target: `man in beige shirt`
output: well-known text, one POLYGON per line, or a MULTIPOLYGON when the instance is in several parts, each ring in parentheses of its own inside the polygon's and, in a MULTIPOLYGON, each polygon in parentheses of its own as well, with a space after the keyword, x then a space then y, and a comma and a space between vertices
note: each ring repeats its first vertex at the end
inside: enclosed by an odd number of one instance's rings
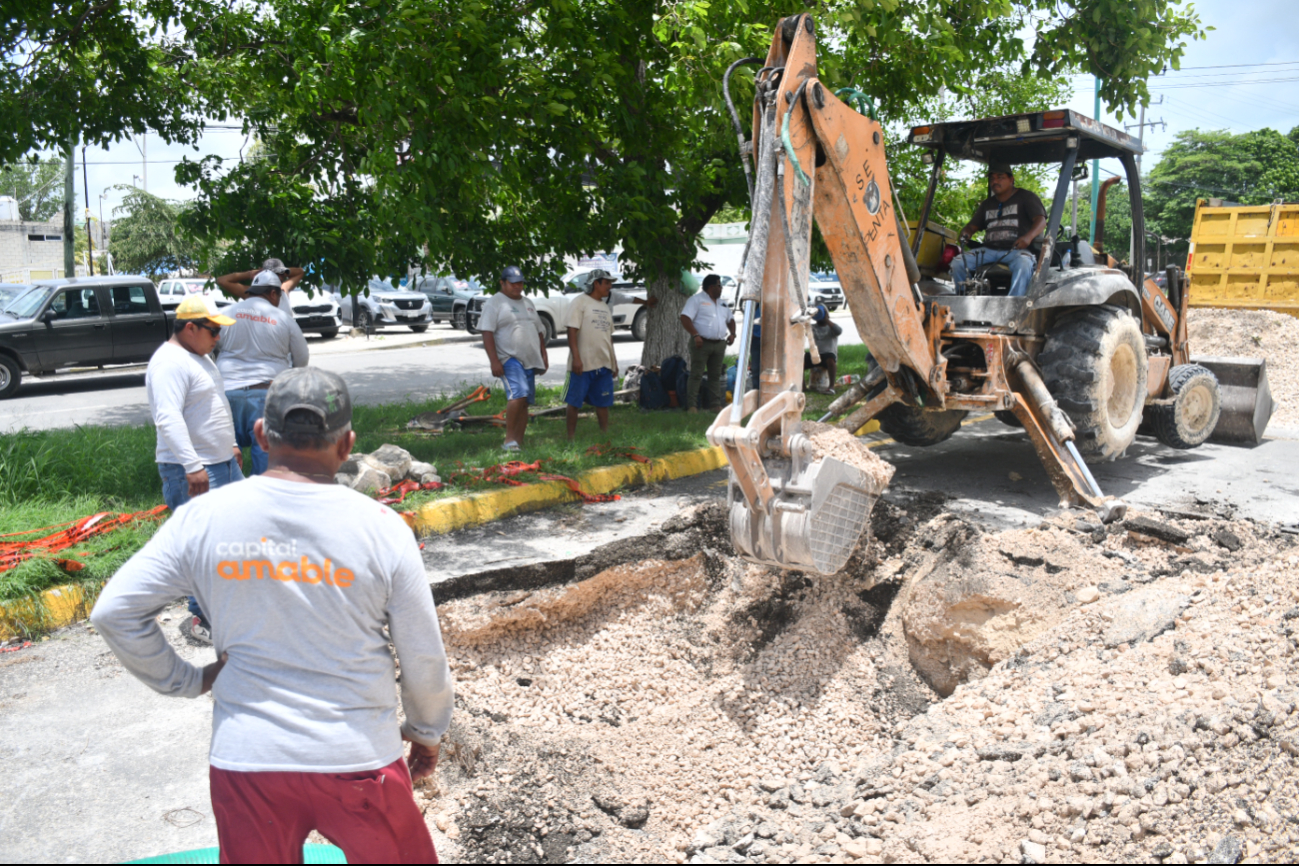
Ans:
POLYGON ((566 323, 570 353, 564 395, 567 406, 567 433, 570 441, 575 433, 580 408, 587 402, 594 407, 601 431, 608 432, 609 408, 614 402, 614 378, 618 365, 612 341, 613 327, 612 313, 606 302, 612 288, 612 276, 602 268, 591 272, 586 293, 575 298, 570 305, 566 323))

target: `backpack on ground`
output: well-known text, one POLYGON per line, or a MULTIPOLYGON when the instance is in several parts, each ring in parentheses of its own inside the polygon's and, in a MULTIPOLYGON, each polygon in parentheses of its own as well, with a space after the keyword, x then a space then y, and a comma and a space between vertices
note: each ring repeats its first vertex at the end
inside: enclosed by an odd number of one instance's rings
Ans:
POLYGON ((641 375, 640 380, 639 404, 642 409, 649 410, 657 410, 669 407, 669 399, 667 391, 659 374, 646 369, 641 375))
POLYGON ((689 371, 686 361, 679 356, 671 356, 661 363, 659 375, 663 385, 669 392, 675 392, 677 400, 674 405, 685 408, 688 389, 689 371))

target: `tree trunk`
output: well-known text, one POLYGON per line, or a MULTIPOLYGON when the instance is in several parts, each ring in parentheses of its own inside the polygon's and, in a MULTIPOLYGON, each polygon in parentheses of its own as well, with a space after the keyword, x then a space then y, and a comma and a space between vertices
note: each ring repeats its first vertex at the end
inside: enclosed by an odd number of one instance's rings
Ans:
POLYGON ((649 296, 658 298, 658 303, 648 311, 647 333, 642 352, 641 364, 647 367, 658 366, 667 358, 677 354, 689 363, 689 336, 680 323, 680 314, 687 298, 679 290, 679 278, 660 277, 650 282, 648 288, 649 296))

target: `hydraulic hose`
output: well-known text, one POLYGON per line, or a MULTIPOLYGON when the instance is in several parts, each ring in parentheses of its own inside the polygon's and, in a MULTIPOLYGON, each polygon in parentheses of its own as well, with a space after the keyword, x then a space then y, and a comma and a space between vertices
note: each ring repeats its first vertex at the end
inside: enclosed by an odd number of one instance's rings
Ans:
POLYGON ((733 62, 726 70, 723 77, 723 93, 725 102, 736 132, 742 167, 744 171, 750 200, 752 207, 754 192, 754 183, 750 166, 744 152, 745 141, 744 130, 729 92, 729 82, 732 74, 739 66, 761 64, 764 60, 754 57, 748 57, 733 62))

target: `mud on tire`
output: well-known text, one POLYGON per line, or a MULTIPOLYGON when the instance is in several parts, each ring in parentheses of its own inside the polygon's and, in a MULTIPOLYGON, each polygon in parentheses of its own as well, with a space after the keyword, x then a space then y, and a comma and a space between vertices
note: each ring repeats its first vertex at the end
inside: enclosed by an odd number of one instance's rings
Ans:
POLYGON ((951 437, 959 428, 961 422, 968 413, 964 410, 928 411, 895 402, 876 416, 882 430, 898 442, 911 446, 927 446, 937 444, 951 437))
POLYGON ((1218 422, 1221 409, 1221 398, 1218 380, 1210 370, 1197 364, 1175 366, 1169 373, 1169 384, 1173 397, 1171 401, 1151 406, 1149 420, 1152 431, 1159 441, 1173 448, 1188 449, 1197 447, 1209 438, 1218 422))
POLYGON ((1148 369, 1144 341, 1138 322, 1125 310, 1112 307, 1095 307, 1078 311, 1062 318, 1053 328, 1038 359, 1047 389, 1076 426, 1076 444, 1082 456, 1090 462, 1115 459, 1132 443, 1141 422, 1146 394, 1148 369))

